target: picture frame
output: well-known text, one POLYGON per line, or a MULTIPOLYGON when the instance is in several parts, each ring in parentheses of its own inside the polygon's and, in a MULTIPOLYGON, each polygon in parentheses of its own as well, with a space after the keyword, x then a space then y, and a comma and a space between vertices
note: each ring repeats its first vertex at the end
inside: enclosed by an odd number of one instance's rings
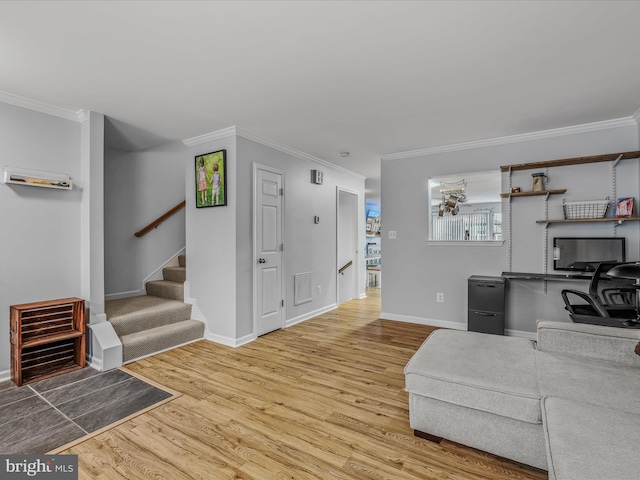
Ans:
POLYGON ((616 210, 615 217, 632 217, 634 213, 635 207, 635 197, 622 197, 617 199, 616 206, 616 210))
POLYGON ((219 150, 201 155, 195 156, 195 180, 196 208, 226 206, 227 204, 227 195, 226 150, 219 150))

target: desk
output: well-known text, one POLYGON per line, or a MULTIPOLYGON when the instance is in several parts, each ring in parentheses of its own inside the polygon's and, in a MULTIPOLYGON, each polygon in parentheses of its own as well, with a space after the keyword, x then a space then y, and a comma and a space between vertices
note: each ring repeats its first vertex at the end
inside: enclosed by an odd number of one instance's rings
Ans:
MULTIPOLYGON (((606 308, 610 314, 619 314, 619 318, 593 316, 587 315, 578 315, 574 314, 572 318, 575 323, 584 323, 625 328, 639 328, 635 326, 630 327, 622 324, 627 319, 634 319, 638 316, 636 310, 633 306, 620 304, 621 305, 607 305, 606 308)), ((571 282, 582 281, 590 282, 593 278, 593 275, 572 273, 566 274, 550 274, 519 272, 503 272, 501 276, 507 280, 524 281, 533 281, 571 282)), ((600 282, 615 282, 620 280, 615 279, 601 278, 600 282)))
POLYGON ((557 281, 591 281, 593 277, 592 275, 584 274, 545 274, 539 273, 517 272, 502 272, 501 276, 508 280, 534 280, 557 281))

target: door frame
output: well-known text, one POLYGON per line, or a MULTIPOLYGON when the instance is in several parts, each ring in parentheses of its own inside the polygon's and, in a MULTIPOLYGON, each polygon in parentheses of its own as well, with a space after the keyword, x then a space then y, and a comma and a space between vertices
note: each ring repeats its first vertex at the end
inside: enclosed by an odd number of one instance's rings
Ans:
MULTIPOLYGON (((285 171, 271 166, 254 162, 252 170, 253 174, 253 188, 252 193, 253 197, 252 206, 252 260, 253 264, 252 275, 253 303, 252 307, 253 319, 253 339, 258 339, 258 309, 257 272, 258 267, 257 242, 257 231, 258 219, 257 214, 258 210, 257 206, 258 200, 257 192, 258 184, 258 170, 264 170, 272 173, 281 175, 282 179, 282 190, 285 191, 285 171)), ((283 247, 282 258, 281 292, 284 303, 282 307, 282 314, 281 329, 286 327, 286 280, 285 276, 286 268, 285 223, 286 199, 284 194, 282 194, 281 235, 283 247)))
POLYGON ((353 265, 354 270, 355 292, 354 299, 360 299, 360 260, 362 252, 360 251, 362 247, 361 242, 359 237, 360 233, 359 228, 360 223, 358 217, 360 196, 357 191, 337 185, 336 190, 336 245, 335 251, 336 277, 336 304, 339 305, 340 293, 340 273, 337 271, 343 266, 338 264, 338 246, 340 238, 340 193, 343 192, 354 195, 356 199, 355 219, 356 243, 356 253, 353 265))

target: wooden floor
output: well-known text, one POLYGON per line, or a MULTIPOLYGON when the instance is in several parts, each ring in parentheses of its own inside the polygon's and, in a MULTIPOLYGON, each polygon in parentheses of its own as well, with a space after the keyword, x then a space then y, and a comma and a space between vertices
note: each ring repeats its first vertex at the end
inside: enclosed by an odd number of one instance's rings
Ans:
POLYGON ((202 341, 130 364, 129 368, 135 372, 179 392, 181 396, 62 452, 79 455, 80 479, 261 479, 390 479, 547 479, 545 474, 475 450, 445 441, 439 445, 415 437, 408 423, 408 401, 404 386, 403 367, 432 329, 428 327, 378 319, 380 310, 379 290, 371 289, 366 300, 354 300, 333 311, 289 328, 266 335, 251 343, 235 349, 206 341, 202 341))

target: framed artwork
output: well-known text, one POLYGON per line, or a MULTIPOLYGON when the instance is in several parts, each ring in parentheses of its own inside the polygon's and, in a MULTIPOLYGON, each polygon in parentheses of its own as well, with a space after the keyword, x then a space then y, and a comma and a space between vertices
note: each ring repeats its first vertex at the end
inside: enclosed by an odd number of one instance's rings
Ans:
POLYGON ((618 198, 616 205, 616 217, 632 217, 634 210, 634 197, 627 197, 625 198, 618 198))
POLYGON ((197 208, 206 207, 227 206, 226 150, 220 150, 195 157, 195 171, 196 205, 197 208))

